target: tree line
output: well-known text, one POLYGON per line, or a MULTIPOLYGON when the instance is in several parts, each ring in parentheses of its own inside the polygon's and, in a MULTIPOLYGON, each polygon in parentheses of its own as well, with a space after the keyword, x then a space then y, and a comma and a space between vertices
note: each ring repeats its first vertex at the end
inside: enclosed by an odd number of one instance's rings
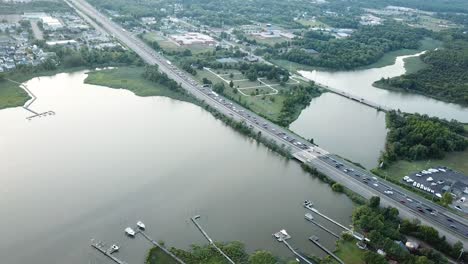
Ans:
POLYGON ((305 33, 302 38, 297 38, 292 41, 292 47, 288 52, 281 54, 276 54, 276 57, 298 63, 306 65, 336 69, 350 69, 371 64, 377 62, 385 53, 400 49, 415 49, 419 48, 421 39, 430 34, 427 30, 410 27, 401 23, 387 21, 383 25, 373 26, 360 26, 350 37, 338 39, 325 37, 326 33, 323 34, 310 32, 305 33), (319 52, 319 55, 307 53, 306 49, 313 49, 319 52))
MULTIPOLYGON (((374 85, 384 88, 396 88, 415 93, 419 93, 445 101, 456 103, 468 106, 468 36, 463 39, 458 39, 447 42, 443 48, 427 52, 421 56, 422 60, 428 67, 414 73, 404 75, 392 78, 383 78, 374 85)), ((454 34, 452 37, 456 37, 454 34)))

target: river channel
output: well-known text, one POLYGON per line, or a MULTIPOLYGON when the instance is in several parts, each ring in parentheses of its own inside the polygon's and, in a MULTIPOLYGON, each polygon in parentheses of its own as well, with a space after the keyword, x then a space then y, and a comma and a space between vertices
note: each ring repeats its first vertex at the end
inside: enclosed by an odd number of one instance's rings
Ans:
MULTIPOLYGON (((165 241, 166 245, 186 248, 195 243, 207 243, 201 234, 189 220, 192 215, 201 214, 200 222, 213 239, 220 241, 244 241, 248 250, 266 249, 284 257, 293 257, 286 247, 273 239, 272 233, 284 228, 292 235, 291 244, 304 252, 324 256, 308 239, 309 235, 317 235, 323 244, 330 248, 334 247, 334 239, 304 219, 303 199, 311 199, 318 209, 344 224, 349 225, 353 204, 346 196, 332 192, 327 185, 303 172, 297 162, 285 159, 228 127, 198 106, 162 97, 139 97, 126 90, 119 90, 84 84, 85 72, 77 72, 33 79, 26 84, 38 98, 31 108, 39 112, 53 110, 57 115, 25 120, 31 114, 21 107, 0 110, 0 158, 3 162, 0 168, 0 199, 2 235, 0 239, 0 254, 3 263, 13 264, 36 263, 40 264, 61 263, 112 263, 90 246, 90 239, 102 240, 108 244, 116 243, 122 247, 116 256, 129 263, 143 263, 150 244, 141 237, 130 239, 125 236, 123 230, 141 220, 147 225, 147 232, 153 239, 165 241)), ((339 230, 324 220, 318 220, 337 233, 339 230)))
MULTIPOLYGON (((303 111, 297 120, 290 125, 291 130, 306 138, 313 137, 316 143, 328 150, 360 163, 370 170, 378 165, 378 157, 384 148, 387 131, 385 127, 385 114, 363 105, 332 93, 327 93, 319 97, 312 99, 310 106, 303 111)), ((318 83, 326 85, 366 99, 383 106, 393 109, 399 109, 406 112, 427 114, 447 119, 454 119, 464 122, 468 122, 468 108, 457 105, 436 100, 425 96, 377 88, 371 85, 381 78, 393 77, 405 74, 404 59, 408 57, 419 55, 398 56, 394 64, 385 67, 351 71, 299 71, 303 76, 318 83)))

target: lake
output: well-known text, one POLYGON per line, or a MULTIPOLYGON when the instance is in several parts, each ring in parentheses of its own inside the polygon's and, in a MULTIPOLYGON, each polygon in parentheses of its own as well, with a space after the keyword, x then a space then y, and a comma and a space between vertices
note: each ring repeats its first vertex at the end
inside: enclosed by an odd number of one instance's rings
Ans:
MULTIPOLYGON (((268 249, 283 257, 293 257, 286 247, 273 239, 272 233, 284 228, 292 235, 291 244, 304 252, 322 256, 322 252, 307 240, 310 235, 317 235, 327 247, 333 248, 335 239, 305 220, 302 204, 304 199, 311 199, 318 209, 346 225, 350 224, 353 204, 345 195, 335 193, 325 184, 304 172, 298 163, 284 158, 228 127, 198 106, 162 97, 139 97, 126 90, 119 90, 84 84, 85 72, 77 72, 33 79, 26 84, 38 98, 31 108, 39 112, 53 110, 57 115, 25 120, 31 114, 20 107, 0 111, 0 159, 4 161, 0 167, 0 207, 2 211, 0 225, 4 227, 0 241, 0 253, 3 263, 13 264, 36 263, 112 263, 90 246, 90 239, 94 238, 110 244, 116 243, 122 247, 116 256, 129 263, 143 263, 150 245, 141 236, 131 240, 125 236, 123 230, 141 220, 147 225, 147 232, 153 239, 165 241, 166 245, 187 248, 192 244, 208 242, 188 219, 197 214, 201 215, 200 223, 215 241, 243 241, 248 250, 268 249)), ((321 223, 338 232, 337 228, 319 218, 321 223)))

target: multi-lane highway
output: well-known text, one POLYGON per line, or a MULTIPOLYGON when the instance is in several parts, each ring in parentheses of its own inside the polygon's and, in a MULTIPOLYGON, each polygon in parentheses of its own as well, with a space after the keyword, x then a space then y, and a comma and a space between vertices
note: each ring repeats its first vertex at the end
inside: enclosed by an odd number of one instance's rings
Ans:
POLYGON ((156 52, 139 39, 135 37, 92 7, 85 0, 65 0, 68 4, 81 11, 80 15, 84 16, 86 20, 94 20, 94 26, 99 27, 115 37, 124 45, 136 53, 149 64, 158 64, 160 70, 176 81, 191 94, 198 99, 203 101, 223 114, 236 120, 244 122, 254 130, 262 132, 262 135, 289 149, 294 157, 312 167, 336 181, 367 198, 374 196, 380 196, 382 205, 396 207, 400 212, 400 216, 410 219, 420 219, 422 223, 432 226, 438 229, 441 234, 446 236, 449 242, 463 241, 467 248, 468 228, 468 221, 461 217, 450 212, 446 209, 390 183, 376 177, 369 172, 361 169, 354 165, 347 162, 308 142, 284 128, 280 127, 216 93, 207 87, 203 87, 187 74, 180 70, 164 57, 156 52))

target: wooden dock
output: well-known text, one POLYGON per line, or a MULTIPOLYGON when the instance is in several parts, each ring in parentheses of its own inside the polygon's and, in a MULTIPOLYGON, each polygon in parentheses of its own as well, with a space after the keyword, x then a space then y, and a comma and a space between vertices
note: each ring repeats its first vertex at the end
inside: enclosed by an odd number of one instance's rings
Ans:
POLYGON ((200 215, 197 215, 193 217, 192 216, 191 220, 205 237, 209 242, 211 246, 212 246, 222 255, 232 264, 235 264, 235 262, 220 249, 208 235, 198 223, 196 220, 200 218, 200 215))
POLYGON ((106 256, 115 262, 115 263, 120 264, 127 264, 127 263, 119 259, 112 255, 112 251, 109 249, 105 249, 104 244, 101 242, 95 242, 93 241, 91 245, 94 248, 105 255, 106 256))
POLYGON ((315 264, 309 260, 308 259, 304 257, 295 250, 286 240, 282 240, 281 242, 283 242, 293 253, 297 257, 308 264, 315 264))
POLYGON ((139 233, 143 235, 147 240, 170 256, 179 263, 184 264, 186 263, 180 259, 167 249, 154 240, 149 237, 144 231, 141 230, 136 232, 139 233))
POLYGON ((345 226, 329 217, 320 212, 312 206, 304 205, 304 207, 313 212, 317 214, 327 220, 340 227, 349 232, 352 236, 360 241, 364 240, 366 241, 370 241, 362 235, 345 226))
POLYGON ((322 229, 333 236, 339 239, 341 237, 335 233, 327 228, 323 226, 317 222, 312 218, 308 217, 307 214, 306 215, 305 219, 310 222, 322 229))
POLYGON ((341 264, 343 264, 345 263, 332 252, 330 251, 325 247, 319 243, 318 238, 319 237, 313 236, 312 236, 308 238, 311 241, 317 246, 324 251, 329 255, 332 257, 341 264))

